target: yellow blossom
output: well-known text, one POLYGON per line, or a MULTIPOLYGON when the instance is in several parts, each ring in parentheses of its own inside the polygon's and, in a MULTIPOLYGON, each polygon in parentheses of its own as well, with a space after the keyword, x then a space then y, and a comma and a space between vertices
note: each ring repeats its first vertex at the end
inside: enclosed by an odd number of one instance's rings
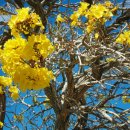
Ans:
POLYGON ((71 26, 73 26, 77 25, 79 16, 80 16, 80 13, 78 12, 74 12, 70 17, 70 18, 72 21, 71 26))
POLYGON ((86 30, 89 34, 90 33, 93 31, 94 27, 90 25, 88 25, 86 30))
POLYGON ((124 96, 122 97, 123 103, 130 103, 130 98, 126 97, 128 96, 124 96))
POLYGON ((95 33, 95 39, 98 39, 99 35, 99 33, 95 33))
POLYGON ((98 19, 102 17, 110 11, 104 6, 100 4, 96 5, 93 5, 90 9, 91 14, 92 13, 94 17, 98 19))
MULTIPOLYGON (((42 89, 49 86, 50 81, 55 78, 54 77, 53 72, 44 67, 44 58, 46 58, 54 51, 54 47, 51 43, 50 41, 45 34, 41 34, 28 36, 26 40, 19 35, 24 34, 30 34, 34 31, 35 27, 39 26, 42 30, 44 28, 41 21, 39 16, 35 13, 29 13, 30 8, 24 8, 17 10, 17 15, 11 17, 11 18, 8 24, 11 29, 11 33, 16 37, 9 40, 5 42, 4 47, 0 52, 0 58, 2 65, 2 70, 9 75, 12 79, 12 80, 6 80, 2 77, 0 77, 0 81, 2 88, 1 86, 0 92, 3 93, 2 87, 11 85, 13 79, 14 85, 15 84, 18 85, 20 89, 24 91, 28 89, 30 90, 32 89, 37 90, 42 89)), ((11 96, 15 101, 19 96, 19 90, 16 86, 12 86, 8 88, 11 95, 11 96)))
POLYGON ((112 11, 110 12, 115 13, 117 11, 118 7, 119 6, 116 6, 110 10, 112 11))
POLYGON ((19 114, 21 115, 14 115, 14 119, 20 122, 24 119, 23 115, 19 114))
POLYGON ((104 5, 108 7, 111 7, 113 5, 110 1, 106 1, 104 5))
POLYGON ((103 25, 106 21, 112 17, 113 15, 110 9, 105 6, 102 4, 98 4, 96 5, 92 5, 89 9, 85 14, 85 16, 88 20, 87 32, 89 33, 93 31, 93 29, 98 28, 98 24, 99 24, 103 25))
POLYGON ((10 86, 9 88, 9 92, 11 92, 11 96, 14 100, 18 99, 19 95, 19 89, 15 86, 10 86))
POLYGON ((116 39, 116 43, 127 44, 129 44, 130 46, 130 31, 124 31, 124 32, 120 34, 118 38, 116 39))
POLYGON ((28 39, 28 43, 24 49, 24 53, 23 53, 22 57, 28 60, 33 59, 31 58, 36 59, 36 57, 41 57, 42 55, 44 59, 45 58, 49 55, 54 51, 54 45, 53 47, 50 41, 46 36, 45 34, 42 34, 38 35, 31 35, 28 39))
POLYGON ((51 106, 50 101, 50 100, 47 96, 45 100, 43 103, 43 105, 47 108, 51 106))
MULTIPOLYGON (((36 90, 44 88, 49 86, 50 80, 54 79, 53 73, 46 68, 43 68, 41 65, 39 69, 39 63, 41 57, 44 58, 45 58, 50 54, 53 52, 54 48, 51 43, 49 39, 47 38, 45 34, 42 34, 38 35, 33 35, 29 37, 27 41, 20 37, 14 38, 16 39, 11 39, 6 42, 2 51, 2 53, 1 60, 3 65, 2 68, 7 74, 11 76, 14 82, 14 83, 18 84, 23 91, 27 90, 28 89, 34 89, 36 90), (31 66, 33 63, 30 62, 34 62, 34 64, 35 65, 31 66), (37 61, 31 61, 35 59, 37 61)), ((10 87, 9 91, 11 92, 11 97, 15 100, 19 97, 18 93, 18 89, 15 88, 17 87, 10 87)), ((7 83, 9 82, 6 82, 5 86, 9 85, 7 83)), ((1 83, 3 81, 2 79, 1 83)))
POLYGON ((23 63, 21 62, 23 62, 21 58, 22 52, 23 54, 23 49, 24 49, 27 43, 26 40, 22 39, 24 38, 18 37, 17 38, 8 40, 5 44, 4 46, 4 50, 3 48, 1 56, 1 61, 3 65, 2 67, 3 71, 10 75, 13 75, 15 72, 17 68, 18 67, 22 65, 23 63))
POLYGON ((12 35, 16 36, 15 37, 19 36, 19 33, 28 34, 37 26, 40 26, 43 30, 44 28, 41 21, 39 16, 35 13, 30 13, 29 15, 30 8, 24 8, 16 10, 17 11, 17 15, 12 16, 8 23, 9 26, 11 30, 12 35))
POLYGON ((57 23, 60 23, 65 21, 64 17, 63 19, 60 13, 58 16, 57 14, 57 20, 56 18, 57 23))
POLYGON ((107 58, 106 60, 108 63, 113 62, 117 61, 116 60, 115 58, 107 58))
POLYGON ((7 87, 5 86, 10 86, 12 83, 12 79, 10 77, 0 76, 0 85, 4 86, 7 87))
POLYGON ((54 77, 52 71, 50 71, 46 68, 31 68, 30 66, 26 66, 26 67, 16 72, 14 76, 14 82, 19 84, 20 88, 22 91, 26 91, 27 89, 32 90, 30 89, 37 90, 42 89, 46 87, 49 87, 50 80, 54 79, 54 77))
POLYGON ((0 128, 4 127, 3 126, 3 124, 0 120, 0 128))
POLYGON ((19 94, 17 93, 11 93, 11 96, 13 100, 17 100, 19 98, 19 94))
POLYGON ((85 15, 83 14, 87 11, 88 7, 90 4, 86 2, 80 2, 80 8, 79 6, 77 13, 78 11, 80 15, 85 15))

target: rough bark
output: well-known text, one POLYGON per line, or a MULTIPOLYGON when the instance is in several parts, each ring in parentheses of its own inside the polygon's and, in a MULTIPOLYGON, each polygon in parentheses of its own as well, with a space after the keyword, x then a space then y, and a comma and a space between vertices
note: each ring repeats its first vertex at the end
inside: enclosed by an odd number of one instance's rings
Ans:
MULTIPOLYGON (((6 102, 6 98, 5 94, 0 94, 0 121, 4 123, 5 116, 6 102)), ((0 130, 3 130, 3 128, 0 128, 0 130)))

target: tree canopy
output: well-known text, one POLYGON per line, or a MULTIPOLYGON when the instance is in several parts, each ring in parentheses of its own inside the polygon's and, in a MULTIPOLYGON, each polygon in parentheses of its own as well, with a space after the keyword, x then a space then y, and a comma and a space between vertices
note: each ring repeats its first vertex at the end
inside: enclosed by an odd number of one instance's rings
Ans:
POLYGON ((130 0, 75 0, 77 1, 69 0, 4 0, 0 8, 0 59, 1 68, 0 85, 0 129, 9 129, 41 130, 113 130, 117 129, 122 130, 126 130, 130 129, 130 57, 130 0))

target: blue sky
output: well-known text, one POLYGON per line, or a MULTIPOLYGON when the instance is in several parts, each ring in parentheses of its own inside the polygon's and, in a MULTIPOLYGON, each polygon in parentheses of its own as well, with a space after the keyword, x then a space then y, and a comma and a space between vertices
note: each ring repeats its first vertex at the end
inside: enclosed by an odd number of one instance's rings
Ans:
POLYGON ((0 5, 2 5, 6 2, 3 0, 2 0, 0 1, 0 5))

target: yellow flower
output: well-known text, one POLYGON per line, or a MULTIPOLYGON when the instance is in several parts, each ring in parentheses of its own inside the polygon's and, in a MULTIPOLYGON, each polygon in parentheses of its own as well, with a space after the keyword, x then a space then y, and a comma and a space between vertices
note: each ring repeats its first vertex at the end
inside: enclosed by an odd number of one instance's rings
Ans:
POLYGON ((104 6, 100 4, 96 5, 93 5, 90 9, 90 10, 94 17, 98 19, 104 16, 105 13, 108 13, 108 9, 104 6))
POLYGON ((11 16, 11 18, 8 23, 8 24, 11 29, 14 28, 15 24, 19 21, 23 21, 27 19, 29 16, 29 14, 28 13, 30 9, 28 8, 21 8, 23 9, 18 9, 16 10, 18 14, 16 15, 11 16))
POLYGON ((57 23, 60 23, 65 21, 64 17, 63 19, 60 13, 58 16, 57 14, 57 20, 56 18, 57 23))
POLYGON ((126 41, 126 39, 123 34, 120 34, 118 38, 116 40, 117 43, 124 43, 122 42, 126 41))
POLYGON ((33 31, 33 30, 36 26, 40 26, 43 30, 44 28, 41 21, 39 16, 35 13, 29 13, 30 9, 31 8, 23 8, 21 9, 16 10, 18 14, 11 17, 11 18, 8 23, 9 26, 11 30, 12 35, 16 36, 15 37, 19 36, 19 33, 28 34, 28 33, 33 31))
POLYGON ((130 31, 126 31, 122 33, 121 33, 117 39, 116 38, 116 43, 127 44, 129 44, 130 46, 130 31))
POLYGON ((51 106, 50 101, 50 100, 47 96, 45 100, 43 103, 43 105, 47 108, 51 106))
POLYGON ((40 26, 42 30, 43 28, 44 30, 44 27, 40 18, 39 15, 38 15, 35 13, 31 13, 30 16, 31 19, 30 24, 32 24, 31 27, 34 28, 36 27, 34 26, 40 26))
POLYGON ((88 26, 91 26, 86 28, 89 28, 87 29, 89 33, 90 32, 93 32, 91 30, 93 29, 89 27, 92 27, 93 25, 93 28, 96 27, 96 29, 99 23, 102 25, 113 16, 113 15, 110 9, 109 9, 105 6, 102 4, 98 4, 96 5, 92 5, 90 9, 85 13, 85 16, 88 20, 88 26))
POLYGON ((4 45, 4 51, 14 51, 12 50, 16 51, 16 53, 20 54, 21 52, 24 48, 27 43, 26 40, 21 37, 18 37, 14 39, 9 39, 4 45))
POLYGON ((99 33, 95 33, 95 39, 98 39, 99 35, 99 33))
POLYGON ((21 115, 14 115, 14 119, 20 122, 24 119, 23 115, 19 114, 21 115))
POLYGON ((17 100, 19 98, 19 94, 17 93, 11 93, 11 98, 12 96, 13 100, 17 100))
POLYGON ((0 128, 4 127, 3 126, 3 124, 0 120, 0 128))
MULTIPOLYGON (((41 34, 37 35, 33 35, 28 38, 28 41, 20 37, 16 37, 15 39, 11 39, 6 42, 2 51, 1 56, 1 61, 3 65, 2 68, 4 71, 5 72, 12 77, 13 81, 20 86, 21 90, 26 91, 24 90, 30 89, 28 90, 32 89, 36 90, 46 88, 44 87, 49 87, 49 84, 52 79, 54 79, 53 73, 46 68, 41 68, 42 66, 43 65, 39 63, 41 59, 39 58, 45 58, 49 55, 54 51, 54 47, 51 43, 49 39, 47 38, 45 34, 41 34), (37 61, 32 61, 35 60, 37 61), (32 65, 33 63, 33 67, 32 65)), ((14 86, 12 86, 9 88, 9 92, 11 92, 11 97, 15 100, 19 97, 18 88, 14 86)), ((8 79, 4 77, 0 77, 0 81, 3 86, 6 86, 11 85, 12 80, 8 79)), ((2 90, 1 88, 1 93, 3 93, 2 90)))
POLYGON ((130 103, 130 98, 126 97, 128 96, 124 96, 122 97, 123 103, 130 103))
POLYGON ((27 43, 26 40, 22 39, 24 38, 18 37, 17 38, 8 40, 5 44, 1 54, 1 61, 3 65, 2 67, 3 71, 12 76, 15 72, 17 68, 23 64, 23 62, 21 56, 25 47, 27 43))
POLYGON ((19 95, 19 89, 15 86, 10 86, 9 88, 9 92, 11 92, 11 96, 14 100, 18 99, 19 95))
POLYGON ((80 8, 82 8, 82 11, 86 11, 86 10, 90 4, 86 2, 80 2, 80 8))
POLYGON ((110 1, 106 1, 104 5, 107 7, 111 7, 113 5, 110 1))
POLYGON ((113 62, 117 61, 116 60, 115 58, 107 58, 106 60, 108 63, 113 62))
POLYGON ((18 93, 19 91, 17 87, 15 86, 10 86, 9 88, 9 92, 14 93, 18 93))
POLYGON ((114 13, 118 10, 118 6, 117 6, 112 9, 111 10, 112 13, 114 13))
MULTIPOLYGON (((17 11, 17 15, 11 17, 11 18, 8 24, 11 29, 12 33, 15 37, 16 38, 10 39, 4 44, 4 49, 0 51, 0 59, 3 66, 2 67, 3 71, 7 73, 12 78, 14 83, 18 85, 24 91, 28 89, 33 89, 35 90, 42 89, 49 86, 50 81, 55 78, 54 77, 53 72, 48 70, 47 68, 43 68, 44 64, 44 58, 46 58, 54 51, 54 47, 51 43, 50 41, 45 34, 32 35, 27 38, 29 39, 25 40, 24 38, 20 37, 20 34, 25 34, 32 33, 29 31, 34 31, 35 27, 40 26, 41 30, 42 29, 44 28, 41 21, 39 16, 37 14, 33 13, 29 13, 30 8, 23 8, 18 10, 17 11)), ((19 97, 19 90, 16 86, 12 86, 8 88, 10 93, 11 93, 11 97, 15 100, 19 97)), ((11 85, 12 81, 12 80, 3 79, 3 77, 0 77, 0 82, 2 86, 0 89, 0 92, 3 93, 2 87, 11 85)), ((59 21, 63 21, 63 19, 61 20, 59 21)))
POLYGON ((72 21, 71 26, 73 26, 77 25, 78 21, 78 19, 80 16, 80 12, 77 12, 77 11, 73 13, 70 17, 70 18, 72 21))
POLYGON ((39 35, 31 35, 28 39, 28 45, 25 47, 23 55, 25 59, 33 59, 31 58, 36 56, 39 57, 43 56, 43 58, 45 58, 51 54, 54 50, 54 45, 53 47, 50 41, 46 36, 45 34, 41 34, 39 35))
POLYGON ((14 82, 19 84, 20 88, 22 91, 26 91, 27 89, 32 90, 30 89, 37 90, 42 89, 48 87, 49 87, 50 80, 54 79, 54 77, 52 71, 50 71, 46 68, 31 68, 30 66, 26 66, 26 67, 16 72, 14 76, 14 82))
POLYGON ((71 20, 76 21, 77 21, 80 15, 80 13, 76 11, 76 12, 73 13, 70 17, 71 20))
POLYGON ((84 2, 80 2, 80 6, 77 11, 77 13, 78 11, 80 15, 84 15, 88 8, 89 4, 90 3, 84 2))
POLYGON ((10 86, 12 83, 12 79, 10 77, 0 76, 0 85, 2 85, 6 87, 6 86, 10 86))
POLYGON ((90 33, 93 31, 94 27, 90 25, 88 25, 86 30, 89 34, 90 33))

